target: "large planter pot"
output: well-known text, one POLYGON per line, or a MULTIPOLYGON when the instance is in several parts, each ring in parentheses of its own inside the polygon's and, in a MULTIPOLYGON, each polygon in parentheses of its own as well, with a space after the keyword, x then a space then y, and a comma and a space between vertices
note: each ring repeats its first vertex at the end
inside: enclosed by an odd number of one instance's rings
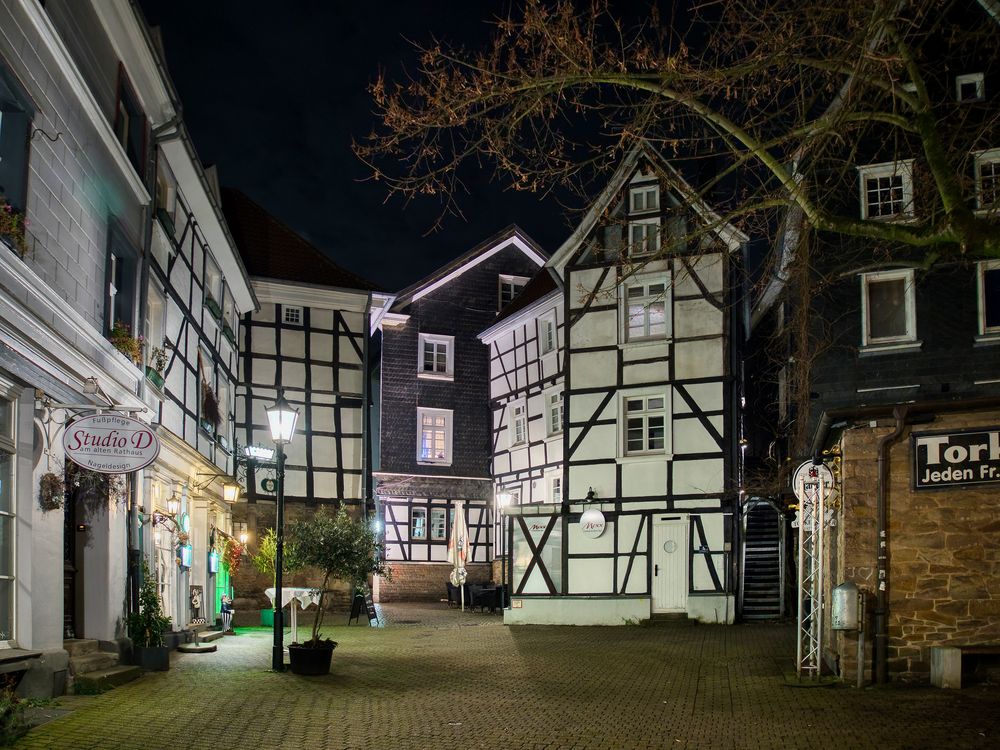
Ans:
POLYGON ((336 642, 329 642, 314 646, 307 646, 295 644, 289 645, 290 669, 295 674, 311 676, 329 674, 333 651, 336 646, 336 642))
POLYGON ((161 374, 151 367, 147 366, 145 369, 146 378, 157 388, 162 390, 164 383, 164 378, 161 374))
POLYGON ((133 651, 135 664, 146 670, 153 671, 167 671, 169 668, 169 648, 165 646, 161 647, 134 647, 133 651))

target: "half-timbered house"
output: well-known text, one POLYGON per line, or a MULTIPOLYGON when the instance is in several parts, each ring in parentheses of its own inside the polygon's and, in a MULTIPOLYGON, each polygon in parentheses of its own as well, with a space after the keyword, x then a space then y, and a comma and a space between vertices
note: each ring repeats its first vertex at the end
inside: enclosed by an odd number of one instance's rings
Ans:
MULTIPOLYGON (((285 493, 287 518, 313 513, 320 505, 342 502, 362 514, 374 509, 371 500, 368 418, 370 398, 367 378, 370 334, 388 299, 373 284, 342 268, 244 194, 227 188, 224 192, 224 208, 259 302, 259 309, 243 317, 241 329, 241 388, 237 397, 236 438, 241 445, 272 445, 265 412, 282 390, 287 400, 300 410, 295 437, 286 447, 285 493)), ((273 527, 275 518, 273 471, 256 471, 252 465, 247 470, 247 505, 240 507, 240 520, 253 540, 259 528, 273 527)))
POLYGON ((489 468, 493 444, 489 405, 489 353, 477 336, 518 294, 546 260, 545 254, 516 226, 496 234, 431 275, 400 292, 382 321, 380 380, 380 441, 376 485, 385 534, 386 556, 392 563, 393 581, 379 581, 380 599, 441 599, 448 579, 447 547, 454 512, 464 513, 470 540, 467 561, 470 582, 490 579, 493 485, 489 468))
POLYGON ((623 623, 671 613, 710 622, 730 622, 734 618, 732 549, 736 532, 733 515, 737 486, 733 363, 739 336, 735 301, 745 235, 720 219, 688 186, 679 173, 652 148, 642 146, 629 154, 582 222, 500 322, 482 333, 491 350, 495 477, 498 495, 512 500, 505 510, 511 606, 505 614, 509 623, 623 623))

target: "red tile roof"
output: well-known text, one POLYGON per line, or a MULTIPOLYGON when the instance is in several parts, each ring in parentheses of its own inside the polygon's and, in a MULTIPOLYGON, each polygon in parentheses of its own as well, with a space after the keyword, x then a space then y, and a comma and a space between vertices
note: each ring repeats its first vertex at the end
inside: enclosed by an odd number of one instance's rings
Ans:
POLYGON ((379 290, 376 285, 334 263, 321 251, 308 242, 240 191, 229 188, 222 188, 222 205, 226 220, 250 276, 350 289, 379 290))

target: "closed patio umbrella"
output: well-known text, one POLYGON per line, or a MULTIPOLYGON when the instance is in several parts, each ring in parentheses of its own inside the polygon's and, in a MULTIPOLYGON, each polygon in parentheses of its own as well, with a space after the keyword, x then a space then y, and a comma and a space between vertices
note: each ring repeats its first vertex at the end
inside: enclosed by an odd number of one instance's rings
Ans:
POLYGON ((465 522, 463 501, 456 501, 451 532, 448 544, 448 560, 453 566, 451 577, 451 583, 460 588, 461 608, 464 612, 464 584, 467 576, 465 565, 468 554, 468 530, 465 522))

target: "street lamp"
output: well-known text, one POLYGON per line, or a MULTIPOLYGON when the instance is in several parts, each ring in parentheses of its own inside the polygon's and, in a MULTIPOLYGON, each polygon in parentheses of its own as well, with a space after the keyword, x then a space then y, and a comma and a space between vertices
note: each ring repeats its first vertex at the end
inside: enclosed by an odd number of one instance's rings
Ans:
POLYGON ((501 558, 501 609, 506 608, 507 564, 507 557, 509 554, 507 547, 507 539, 505 535, 505 508, 510 505, 512 498, 512 494, 505 488, 501 488, 496 496, 498 510, 500 517, 500 535, 503 541, 503 554, 501 558))
POLYGON ((232 505, 238 501, 241 487, 237 482, 227 482, 229 481, 223 483, 223 497, 225 502, 232 505))
POLYGON ((272 656, 272 669, 279 672, 284 670, 283 643, 282 598, 284 515, 284 446, 290 442, 294 434, 298 413, 285 399, 283 389, 279 389, 276 403, 266 410, 272 439, 277 446, 276 529, 275 570, 275 592, 273 621, 274 637, 272 656))

